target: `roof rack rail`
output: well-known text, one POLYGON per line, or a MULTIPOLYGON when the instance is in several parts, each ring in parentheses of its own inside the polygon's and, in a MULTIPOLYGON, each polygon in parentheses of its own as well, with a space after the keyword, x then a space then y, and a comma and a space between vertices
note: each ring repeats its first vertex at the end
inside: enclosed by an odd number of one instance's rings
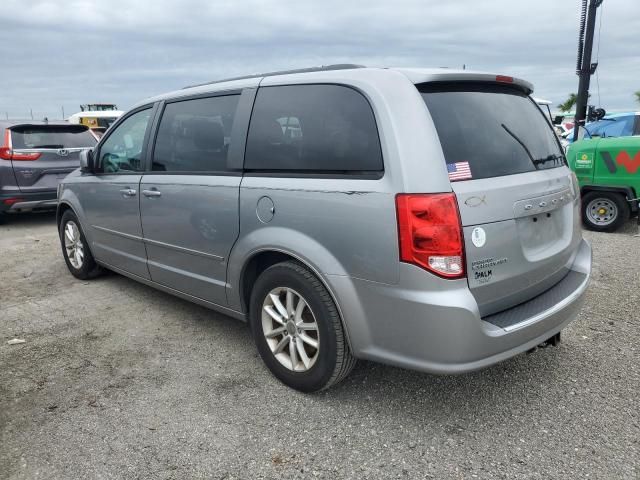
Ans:
POLYGON ((352 64, 333 64, 331 65, 327 65, 297 69, 278 71, 262 73, 236 77, 222 79, 183 87, 185 89, 208 85, 238 80, 263 77, 283 75, 289 74, 304 73, 324 71, 342 70, 362 68, 366 68, 364 65, 352 64))

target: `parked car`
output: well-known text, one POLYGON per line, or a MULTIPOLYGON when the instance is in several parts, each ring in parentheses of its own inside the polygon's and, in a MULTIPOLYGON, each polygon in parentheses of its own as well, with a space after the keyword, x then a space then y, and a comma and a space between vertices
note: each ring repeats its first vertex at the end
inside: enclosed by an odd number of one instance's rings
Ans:
POLYGON ((602 120, 586 124, 583 138, 571 144, 567 151, 567 158, 578 179, 582 194, 582 218, 586 227, 593 230, 610 232, 616 230, 633 215, 638 215, 638 194, 640 190, 640 112, 609 115, 602 120))
POLYGON ((3 142, 0 148, 0 222, 7 218, 6 214, 41 209, 55 209, 57 205, 57 187, 60 180, 79 166, 79 151, 96 146, 97 140, 84 125, 71 125, 65 122, 40 122, 0 121, 0 130, 3 136, 3 142))
POLYGON ((486 367, 546 342, 556 344, 562 330, 579 312, 590 275, 591 248, 581 237, 578 187, 551 126, 530 96, 531 84, 506 76, 443 69, 385 69, 338 66, 264 75, 202 85, 143 101, 116 122, 92 151, 83 155, 81 169, 68 177, 60 187, 58 221, 63 256, 73 276, 90 279, 106 268, 154 287, 249 322, 261 357, 275 376, 293 388, 308 392, 326 388, 345 378, 359 358, 435 373, 457 373, 486 367))

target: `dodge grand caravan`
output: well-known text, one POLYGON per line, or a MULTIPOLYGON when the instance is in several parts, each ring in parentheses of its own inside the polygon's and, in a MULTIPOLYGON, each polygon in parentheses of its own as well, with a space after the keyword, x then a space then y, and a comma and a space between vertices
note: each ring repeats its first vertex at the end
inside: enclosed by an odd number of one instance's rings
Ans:
POLYGON ((579 190, 548 120, 530 97, 532 86, 523 80, 499 75, 436 69, 381 69, 344 65, 253 76, 191 87, 143 101, 117 121, 94 149, 81 155, 81 168, 66 178, 59 190, 58 222, 63 255, 71 273, 82 280, 97 276, 104 268, 250 323, 260 356, 274 375, 289 386, 304 391, 315 391, 336 384, 350 372, 358 358, 434 373, 457 373, 485 367, 545 343, 556 343, 562 330, 578 314, 590 276, 591 248, 581 237, 579 190))

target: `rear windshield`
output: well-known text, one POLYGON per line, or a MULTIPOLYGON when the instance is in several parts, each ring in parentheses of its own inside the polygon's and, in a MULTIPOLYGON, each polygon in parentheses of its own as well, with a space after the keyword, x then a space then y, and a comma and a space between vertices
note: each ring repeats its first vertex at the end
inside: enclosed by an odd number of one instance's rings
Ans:
POLYGON ((525 93, 509 86, 477 84, 432 84, 418 86, 433 119, 445 157, 450 180, 455 181, 496 177, 562 166, 566 162, 552 128, 540 109, 525 93))
POLYGON ((65 148, 93 147, 97 142, 95 138, 86 127, 77 125, 50 125, 46 126, 22 126, 12 128, 12 148, 17 149, 48 148, 54 148, 58 149, 65 148))

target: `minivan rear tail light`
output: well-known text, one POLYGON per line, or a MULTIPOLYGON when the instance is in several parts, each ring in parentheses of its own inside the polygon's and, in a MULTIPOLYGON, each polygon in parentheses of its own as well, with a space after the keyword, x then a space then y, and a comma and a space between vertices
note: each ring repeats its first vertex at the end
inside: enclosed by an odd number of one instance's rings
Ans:
POLYGON ((5 129, 4 138, 4 142, 0 149, 0 159, 8 160, 25 161, 30 161, 37 160, 42 154, 38 152, 14 152, 12 149, 11 136, 11 132, 9 129, 5 129))
POLYGON ((463 234, 455 194, 450 192, 440 194, 397 194, 396 201, 400 254, 401 261, 413 264, 446 278, 461 278, 465 276, 464 261, 463 234))

